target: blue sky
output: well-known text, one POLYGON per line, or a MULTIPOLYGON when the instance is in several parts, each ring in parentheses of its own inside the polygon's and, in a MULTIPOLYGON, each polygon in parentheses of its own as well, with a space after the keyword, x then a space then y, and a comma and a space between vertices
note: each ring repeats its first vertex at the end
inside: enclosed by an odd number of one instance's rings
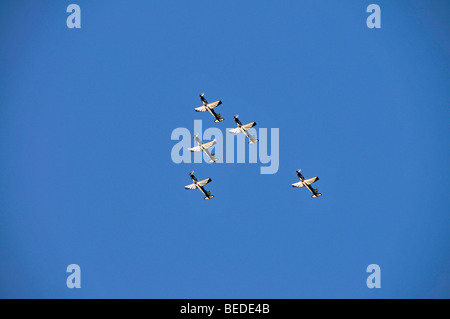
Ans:
POLYGON ((446 298, 450 297, 449 218, 449 147, 449 27, 446 14, 450 6, 444 1, 377 1, 381 8, 382 29, 368 29, 366 23, 368 1, 227 1, 75 1, 82 9, 82 29, 68 29, 66 8, 72 1, 3 1, 0 7, 0 191, 0 298, 446 298), (232 117, 238 113, 244 122, 257 121, 257 128, 280 128, 280 168, 276 175, 260 175, 260 164, 173 164, 171 132, 179 126, 193 130, 194 120, 201 119, 204 127, 234 128, 232 117), (222 99, 219 111, 226 120, 215 124, 209 114, 195 112, 201 91, 209 100, 222 99), (324 196, 313 200, 307 190, 291 188, 300 167, 306 177, 320 176, 317 186, 324 196), (190 183, 188 172, 194 170, 198 178, 212 177, 208 188, 216 197, 206 202, 198 191, 186 191, 183 186, 190 183), (81 266, 81 289, 66 288, 66 266, 74 263, 81 266), (366 288, 366 268, 370 263, 381 266, 381 289, 366 288))

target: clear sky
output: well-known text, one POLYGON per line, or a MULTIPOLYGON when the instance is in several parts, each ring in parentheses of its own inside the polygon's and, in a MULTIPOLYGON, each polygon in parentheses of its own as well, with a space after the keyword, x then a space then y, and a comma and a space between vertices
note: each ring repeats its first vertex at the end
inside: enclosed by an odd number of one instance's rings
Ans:
POLYGON ((297 1, 51 1, 2 1, 0 3, 0 298, 450 298, 449 176, 449 1, 319 1, 313 0, 297 1), (174 164, 171 158, 171 131, 180 126, 193 131, 194 119, 203 120, 203 128, 217 127, 224 131, 235 125, 232 117, 238 113, 244 122, 257 121, 257 128, 279 128, 280 168, 275 175, 260 175, 260 163, 174 164), (192 110, 201 105, 198 94, 204 92, 209 100, 221 99, 223 103, 217 110, 226 120, 216 124, 210 115, 192 110), (199 178, 212 177, 207 187, 216 197, 206 202, 199 191, 185 191, 192 169, 199 178), (295 171, 300 168, 306 177, 320 176, 315 185, 324 195, 314 199, 306 189, 289 186, 298 180, 295 171), (70 263, 81 266, 81 289, 66 288, 66 268, 70 263), (74 2, 81 6, 81 29, 68 29, 66 7, 74 2), (368 29, 366 8, 371 2, 381 6, 381 29, 368 29), (381 289, 368 289, 366 266, 377 263, 381 268, 381 289))

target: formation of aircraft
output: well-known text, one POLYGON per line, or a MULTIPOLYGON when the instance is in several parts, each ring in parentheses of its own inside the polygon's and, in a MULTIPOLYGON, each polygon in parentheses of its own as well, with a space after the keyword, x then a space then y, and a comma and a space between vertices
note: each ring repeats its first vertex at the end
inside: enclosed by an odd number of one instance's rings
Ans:
MULTIPOLYGON (((231 133, 236 134, 242 133, 250 140, 248 144, 254 144, 260 141, 253 136, 249 134, 248 130, 256 125, 256 121, 243 125, 238 118, 238 114, 234 116, 237 127, 228 131, 231 133)), ((210 112, 214 117, 217 124, 225 119, 221 117, 221 114, 215 114, 214 108, 222 104, 221 100, 210 103, 208 103, 204 96, 204 93, 200 94, 200 98, 204 105, 196 108, 195 111, 200 112, 210 112)), ((203 151, 210 159, 209 163, 215 162, 219 159, 215 157, 215 154, 212 154, 207 150, 211 147, 216 144, 216 140, 205 143, 202 142, 197 133, 194 138, 198 145, 187 150, 193 152, 198 152, 203 151)), ((311 191, 313 199, 322 195, 318 190, 310 186, 320 178, 316 176, 306 180, 301 173, 301 169, 296 171, 297 175, 300 180, 299 182, 291 184, 294 187, 305 187, 311 191)), ((191 184, 184 187, 187 189, 199 189, 205 196, 205 200, 211 199, 215 196, 211 194, 211 192, 204 189, 205 185, 212 181, 210 177, 200 181, 197 180, 192 171, 189 175, 194 183, 191 184)))

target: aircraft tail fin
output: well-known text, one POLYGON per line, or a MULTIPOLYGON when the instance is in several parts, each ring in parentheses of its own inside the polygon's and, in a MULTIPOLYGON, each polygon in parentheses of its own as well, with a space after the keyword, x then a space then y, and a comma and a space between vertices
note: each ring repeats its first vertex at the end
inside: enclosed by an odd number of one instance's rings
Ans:
POLYGON ((256 137, 255 139, 255 135, 249 135, 250 140, 251 141, 247 143, 252 144, 254 144, 259 142, 259 141, 256 137))
POLYGON ((207 191, 205 192, 206 198, 205 196, 204 200, 208 200, 214 198, 214 195, 211 194, 211 191, 207 191))
MULTIPOLYGON (((224 120, 224 118, 222 118, 220 113, 216 115, 215 114, 215 118, 216 118, 214 122, 216 123, 220 122, 224 120)), ((219 104, 219 106, 221 102, 222 101, 217 101, 220 102, 219 104)))

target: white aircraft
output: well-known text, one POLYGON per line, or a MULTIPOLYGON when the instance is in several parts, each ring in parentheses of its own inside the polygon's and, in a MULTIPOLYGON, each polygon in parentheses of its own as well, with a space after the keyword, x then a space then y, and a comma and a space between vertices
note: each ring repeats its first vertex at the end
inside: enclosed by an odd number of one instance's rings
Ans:
POLYGON ((206 153, 206 154, 210 159, 209 163, 217 162, 218 158, 216 158, 214 153, 212 154, 208 151, 208 147, 209 148, 216 144, 216 140, 210 141, 212 142, 203 143, 199 138, 197 133, 194 137, 198 145, 192 148, 187 148, 192 152, 197 152, 202 151, 206 153))
POLYGON ((208 111, 215 117, 215 121, 213 122, 220 122, 224 120, 224 118, 221 118, 221 114, 216 114, 214 110, 212 110, 221 104, 222 104, 222 101, 219 100, 211 103, 208 103, 206 99, 204 97, 204 93, 200 94, 200 96, 203 103, 203 106, 202 106, 195 108, 195 111, 200 112, 204 112, 208 111))
POLYGON ((204 191, 206 190, 202 187, 204 186, 210 182, 211 182, 211 178, 203 179, 205 180, 198 181, 194 175, 193 176, 194 171, 193 171, 190 173, 189 174, 193 182, 193 183, 184 187, 187 189, 198 189, 207 197, 203 198, 206 200, 211 199, 215 196, 210 194, 212 193, 209 191, 204 191))
POLYGON ((317 176, 309 179, 305 179, 301 173, 301 169, 299 170, 297 170, 297 174, 300 180, 301 181, 293 184, 290 184, 294 187, 307 187, 313 194, 312 196, 313 198, 321 196, 322 194, 318 192, 318 189, 313 189, 310 185, 320 179, 317 176))
POLYGON ((239 126, 235 128, 228 131, 234 134, 243 133, 248 137, 250 141, 249 144, 253 144, 258 142, 259 140, 254 138, 254 136, 249 134, 248 131, 251 128, 255 126, 256 126, 256 122, 252 122, 244 125, 239 121, 238 116, 237 114, 234 118, 235 122, 239 126))

